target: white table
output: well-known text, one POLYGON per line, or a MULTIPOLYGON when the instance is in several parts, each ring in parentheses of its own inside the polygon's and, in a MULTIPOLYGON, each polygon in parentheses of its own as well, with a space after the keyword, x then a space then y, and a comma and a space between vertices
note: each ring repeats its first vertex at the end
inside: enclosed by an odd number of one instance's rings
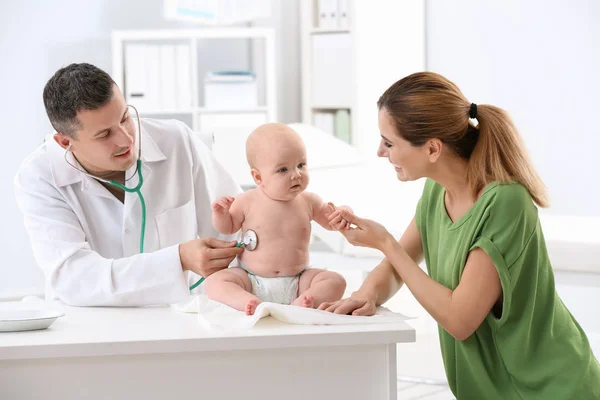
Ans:
POLYGON ((373 325, 317 326, 288 325, 269 318, 262 319, 252 330, 234 332, 207 330, 198 323, 196 314, 180 314, 171 308, 76 308, 56 305, 67 314, 55 322, 48 330, 16 333, 0 333, 0 399, 242 399, 315 400, 322 399, 359 400, 396 399, 396 343, 415 341, 415 330, 405 323, 373 325))

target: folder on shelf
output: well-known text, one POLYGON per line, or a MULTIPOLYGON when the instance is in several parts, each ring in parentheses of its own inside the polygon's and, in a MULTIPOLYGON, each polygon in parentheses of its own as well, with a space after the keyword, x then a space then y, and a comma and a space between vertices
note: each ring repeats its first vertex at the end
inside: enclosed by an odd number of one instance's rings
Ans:
POLYGON ((338 0, 337 17, 337 27, 340 29, 349 29, 350 25, 349 16, 350 16, 349 11, 349 0, 338 0))
POLYGON ((314 112, 313 115, 313 126, 317 128, 322 131, 323 131, 322 126, 323 128, 322 113, 318 112, 314 112))
POLYGON ((347 143, 352 144, 351 137, 350 118, 350 114, 349 110, 345 109, 341 109, 336 111, 335 116, 335 136, 347 143))
POLYGON ((135 44, 127 44, 125 52, 126 57, 125 64, 125 90, 127 102, 132 104, 142 111, 158 112, 163 111, 190 111, 192 104, 192 87, 190 46, 185 44, 172 45, 168 44, 135 44))
POLYGON ((337 15, 338 9, 337 0, 318 0, 318 28, 323 29, 337 29, 337 15))
POLYGON ((177 108, 184 110, 191 109, 192 105, 192 87, 191 62, 190 45, 181 44, 176 46, 175 53, 176 51, 176 82, 177 108))
POLYGON ((160 67, 161 76, 160 85, 160 100, 161 98, 160 109, 164 111, 174 111, 177 107, 177 92, 175 54, 175 46, 170 44, 159 45, 160 67))
POLYGON ((148 110, 155 111, 160 109, 161 105, 161 91, 160 84, 162 77, 161 78, 160 62, 159 47, 156 45, 145 45, 145 55, 146 83, 147 91, 146 95, 147 99, 146 103, 148 110))
POLYGON ((334 135, 335 131, 335 127, 334 116, 333 112, 324 112, 318 111, 320 112, 315 112, 314 117, 314 125, 320 130, 329 134, 334 135))
POLYGON ((142 44, 132 43, 125 46, 125 94, 126 102, 134 105, 140 109, 146 109, 148 100, 147 95, 147 80, 145 64, 146 50, 146 45, 142 44))

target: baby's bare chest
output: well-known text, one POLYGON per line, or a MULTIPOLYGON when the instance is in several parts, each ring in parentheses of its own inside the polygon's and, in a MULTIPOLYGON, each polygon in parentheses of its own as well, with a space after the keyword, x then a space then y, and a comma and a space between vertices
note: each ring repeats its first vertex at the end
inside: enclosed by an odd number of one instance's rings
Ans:
POLYGON ((306 204, 299 202, 293 204, 273 202, 258 202, 253 204, 247 213, 244 224, 244 229, 253 229, 259 233, 259 231, 264 235, 268 235, 273 238, 281 235, 281 237, 310 235, 311 227, 311 223, 310 210, 306 204))

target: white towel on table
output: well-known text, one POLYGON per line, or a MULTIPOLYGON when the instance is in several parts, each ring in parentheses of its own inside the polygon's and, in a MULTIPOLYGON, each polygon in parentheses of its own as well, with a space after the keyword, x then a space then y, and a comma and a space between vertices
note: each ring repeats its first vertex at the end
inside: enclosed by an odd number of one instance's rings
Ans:
POLYGON ((401 314, 392 312, 383 307, 378 307, 375 316, 355 316, 334 314, 329 312, 295 306, 264 302, 259 304, 253 316, 248 316, 244 313, 221 303, 211 300, 205 295, 199 295, 185 302, 172 305, 177 311, 188 313, 198 313, 199 322, 203 325, 212 328, 247 329, 254 326, 261 318, 269 316, 286 323, 305 325, 327 325, 395 323, 412 318, 401 314))

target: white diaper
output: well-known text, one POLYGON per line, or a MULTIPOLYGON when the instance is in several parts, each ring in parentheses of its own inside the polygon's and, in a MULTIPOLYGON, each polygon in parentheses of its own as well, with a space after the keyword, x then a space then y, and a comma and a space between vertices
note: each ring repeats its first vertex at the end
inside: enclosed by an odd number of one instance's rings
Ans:
POLYGON ((262 302, 269 302, 288 305, 298 297, 298 289, 300 277, 304 271, 295 276, 283 277, 262 277, 249 272, 246 268, 242 267, 247 273, 252 287, 252 294, 256 295, 262 302))

